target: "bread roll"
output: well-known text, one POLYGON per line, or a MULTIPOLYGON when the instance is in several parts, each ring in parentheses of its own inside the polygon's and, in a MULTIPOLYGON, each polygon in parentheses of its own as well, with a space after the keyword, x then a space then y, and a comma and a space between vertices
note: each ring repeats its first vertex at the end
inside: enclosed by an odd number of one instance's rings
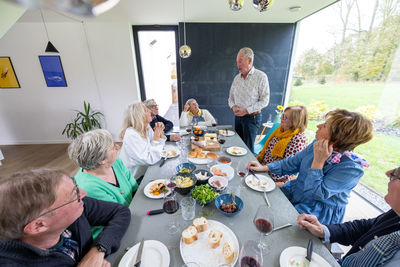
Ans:
POLYGON ((211 159, 215 159, 219 157, 218 154, 217 154, 213 152, 209 152, 208 154, 207 152, 207 158, 211 159))
POLYGON ((226 241, 223 245, 222 249, 222 253, 224 257, 227 264, 231 264, 234 258, 234 253, 229 243, 227 242, 226 241))
POLYGON ((182 233, 182 238, 184 242, 184 243, 189 244, 193 243, 194 241, 198 239, 198 233, 197 229, 193 226, 189 226, 189 227, 185 229, 182 233))
POLYGON ((197 158, 204 159, 206 158, 206 154, 204 152, 200 152, 198 153, 197 154, 197 158))
POLYGON ((193 222, 194 227, 196 228, 198 232, 202 232, 207 230, 209 225, 208 221, 205 217, 201 217, 199 218, 195 218, 193 222))
POLYGON ((216 248, 220 245, 220 241, 222 237, 223 234, 220 231, 216 230, 212 230, 209 232, 208 239, 209 243, 212 249, 216 248))
POLYGON ((200 148, 196 148, 194 151, 197 153, 202 152, 204 151, 200 148))
POLYGON ((192 158, 196 158, 197 157, 197 153, 198 152, 193 151, 189 152, 188 156, 192 158))

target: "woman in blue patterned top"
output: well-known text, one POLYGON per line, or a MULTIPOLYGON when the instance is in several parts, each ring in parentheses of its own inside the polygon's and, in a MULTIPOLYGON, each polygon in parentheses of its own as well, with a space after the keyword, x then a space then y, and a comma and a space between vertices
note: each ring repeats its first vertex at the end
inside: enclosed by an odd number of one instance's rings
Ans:
POLYGON ((300 213, 314 214, 320 222, 326 224, 341 223, 343 219, 350 192, 357 184, 364 173, 363 167, 368 167, 368 163, 352 151, 359 145, 367 142, 372 139, 372 123, 360 114, 342 109, 337 109, 326 114, 326 122, 317 126, 316 139, 307 148, 293 156, 280 161, 270 163, 264 166, 256 161, 249 162, 249 167, 253 170, 270 172, 280 176, 298 173, 298 178, 285 184, 281 189, 297 210, 300 213))

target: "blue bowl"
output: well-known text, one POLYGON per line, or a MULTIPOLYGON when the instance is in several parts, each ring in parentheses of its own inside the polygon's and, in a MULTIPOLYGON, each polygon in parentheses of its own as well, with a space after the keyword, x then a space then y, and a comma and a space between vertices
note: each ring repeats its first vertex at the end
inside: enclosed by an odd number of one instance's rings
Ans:
POLYGON ((218 211, 225 215, 229 217, 232 217, 238 214, 243 208, 244 204, 242 200, 242 199, 235 195, 235 201, 237 208, 237 209, 235 212, 231 213, 226 212, 221 209, 221 205, 224 204, 232 203, 232 195, 230 194, 223 194, 221 195, 215 199, 215 205, 218 211))
POLYGON ((201 169, 198 169, 196 170, 192 173, 196 176, 196 174, 201 173, 205 175, 207 175, 207 179, 201 180, 200 180, 196 177, 197 179, 197 185, 206 184, 208 183, 209 178, 213 176, 213 175, 210 171, 201 169))
POLYGON ((177 166, 176 169, 177 172, 182 174, 183 173, 192 173, 195 169, 196 171, 196 166, 192 163, 188 163, 188 162, 186 163, 182 163, 177 166), (189 170, 191 171, 186 171, 184 172, 180 171, 184 168, 189 170))
POLYGON ((193 132, 193 135, 201 137, 200 136, 206 135, 205 134, 207 131, 204 129, 200 129, 198 130, 202 132, 200 133, 195 133, 195 130, 191 131, 193 132))

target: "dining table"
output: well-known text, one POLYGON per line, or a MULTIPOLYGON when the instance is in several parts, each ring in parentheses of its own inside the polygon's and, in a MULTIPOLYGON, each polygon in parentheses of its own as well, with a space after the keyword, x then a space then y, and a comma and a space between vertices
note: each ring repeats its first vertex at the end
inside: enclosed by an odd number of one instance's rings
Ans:
MULTIPOLYGON (((149 240, 158 240, 166 246, 169 252, 170 258, 169 266, 180 267, 184 264, 180 251, 181 234, 184 229, 191 225, 192 221, 183 220, 180 209, 174 214, 164 213, 150 216, 145 214, 150 210, 163 209, 163 198, 155 199, 147 197, 144 192, 145 186, 150 182, 157 179, 168 179, 175 171, 177 165, 187 160, 187 153, 190 149, 190 139, 191 134, 183 136, 179 145, 169 141, 168 146, 176 147, 177 150, 182 150, 179 156, 169 159, 160 167, 160 163, 149 166, 137 191, 129 207, 131 212, 131 222, 121 242, 119 250, 109 256, 107 260, 114 266, 119 266, 120 261, 128 249, 139 243, 142 239, 149 240), (174 234, 167 233, 166 224, 173 218, 180 223, 180 230, 174 234)), ((277 186, 273 191, 266 193, 274 215, 274 228, 289 223, 293 226, 273 232, 263 238, 269 249, 263 256, 263 266, 280 266, 280 255, 286 248, 294 246, 306 248, 310 239, 314 241, 313 251, 319 255, 332 266, 340 266, 320 239, 297 226, 297 218, 299 214, 277 186)), ((196 203, 195 217, 205 216, 209 220, 215 220, 230 228, 236 236, 240 247, 248 240, 258 241, 260 234, 253 223, 253 219, 260 205, 267 205, 263 193, 251 189, 235 171, 233 179, 229 181, 228 191, 232 191, 243 200, 244 206, 240 213, 232 217, 228 217, 216 210, 214 202, 203 207, 196 203)), ((231 165, 234 170, 240 162, 256 160, 254 156, 231 126, 217 126, 217 130, 222 129, 232 131, 234 135, 224 137, 225 142, 219 151, 213 151, 222 156, 229 156, 232 160, 231 165), (227 153, 227 148, 234 146, 245 148, 247 152, 246 155, 234 156, 227 153)), ((208 170, 210 166, 206 164, 196 165, 196 169, 208 170)), ((239 267, 239 259, 235 265, 239 267)), ((264 172, 259 175, 266 175, 264 172)))

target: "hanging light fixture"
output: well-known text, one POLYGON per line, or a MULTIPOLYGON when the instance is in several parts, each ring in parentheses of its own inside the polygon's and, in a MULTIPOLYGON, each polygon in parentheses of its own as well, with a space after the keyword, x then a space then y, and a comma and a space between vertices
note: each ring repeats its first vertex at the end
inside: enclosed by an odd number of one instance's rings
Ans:
POLYGON ((183 15, 184 33, 184 45, 182 45, 179 49, 179 54, 181 58, 186 58, 190 57, 191 53, 191 49, 186 43, 186 36, 185 19, 185 11, 184 0, 182 0, 183 4, 183 15))
POLYGON ((243 7, 244 1, 245 0, 228 0, 229 6, 231 10, 235 11, 239 11, 243 7))
POLYGON ((272 5, 274 1, 275 0, 253 0, 253 6, 258 10, 261 12, 268 10, 272 5))
POLYGON ((44 26, 46 34, 48 41, 45 51, 46 53, 48 52, 59 53, 59 52, 51 42, 50 43, 49 36, 47 28, 42 11, 42 9, 39 9, 40 11, 41 16, 44 26))

